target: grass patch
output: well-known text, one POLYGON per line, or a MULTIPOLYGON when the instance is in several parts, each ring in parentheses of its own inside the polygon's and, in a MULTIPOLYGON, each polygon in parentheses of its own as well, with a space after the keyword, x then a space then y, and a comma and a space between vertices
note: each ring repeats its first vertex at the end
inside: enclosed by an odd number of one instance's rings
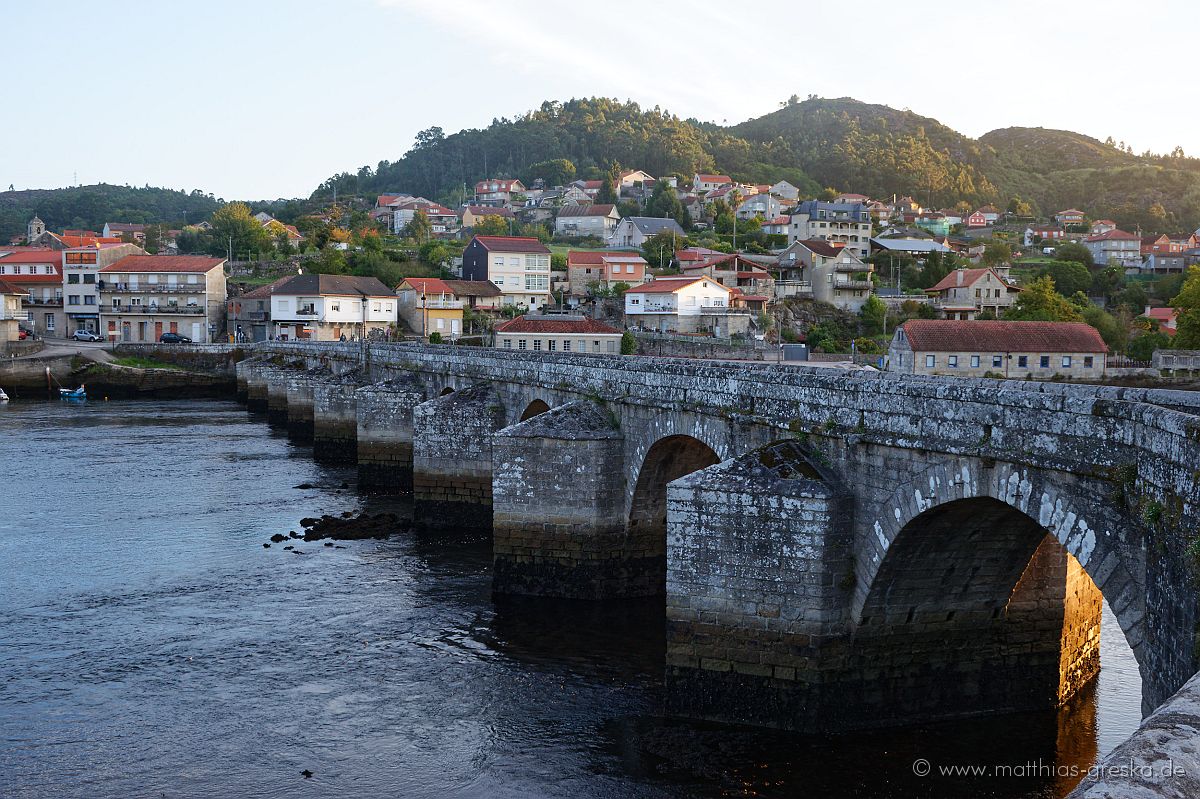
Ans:
POLYGON ((164 369, 179 370, 183 368, 177 365, 160 361, 152 358, 133 356, 122 357, 114 358, 112 362, 115 365, 137 368, 148 369, 164 369))

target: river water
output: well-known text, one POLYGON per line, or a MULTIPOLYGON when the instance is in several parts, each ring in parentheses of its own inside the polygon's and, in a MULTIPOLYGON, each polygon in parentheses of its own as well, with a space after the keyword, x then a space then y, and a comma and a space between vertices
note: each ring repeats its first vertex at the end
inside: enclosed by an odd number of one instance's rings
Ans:
POLYGON ((324 467, 231 401, 0 405, 0 797, 174 797, 593 796, 1022 797, 1062 797, 1076 779, 1051 773, 1086 768, 1136 727, 1141 711, 1137 668, 1110 614, 1104 618, 1102 674, 1095 690, 1070 710, 824 739, 669 720, 662 717, 662 601, 595 604, 492 599, 489 542, 477 538, 399 534, 385 541, 296 544, 299 553, 262 545, 273 533, 297 530, 301 517, 361 509, 406 510, 355 494, 351 470, 324 467), (1016 777, 936 776, 943 767, 963 764, 1026 766, 1016 777), (913 774, 917 759, 929 760, 934 777, 913 774))

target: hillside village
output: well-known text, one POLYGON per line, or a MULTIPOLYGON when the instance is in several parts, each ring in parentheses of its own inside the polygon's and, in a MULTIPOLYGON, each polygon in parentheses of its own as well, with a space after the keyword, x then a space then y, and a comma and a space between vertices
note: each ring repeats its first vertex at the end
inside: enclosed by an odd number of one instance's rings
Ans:
POLYGON ((626 353, 658 337, 681 342, 729 342, 760 349, 783 344, 805 344, 802 358, 841 353, 896 370, 917 339, 896 330, 911 320, 961 323, 971 336, 990 329, 980 353, 910 359, 908 370, 983 375, 1008 365, 990 351, 1013 352, 1013 321, 1041 322, 1044 334, 1068 327, 1071 354, 1060 345, 1021 374, 1033 377, 1095 376, 1119 361, 1148 363, 1154 350, 1171 347, 1178 330, 1178 297, 1188 268, 1200 262, 1199 232, 1144 235, 1072 207, 1040 219, 1017 197, 1004 209, 989 205, 928 208, 911 196, 880 198, 829 189, 812 198, 787 180, 749 185, 724 174, 653 175, 642 169, 614 169, 600 178, 563 182, 496 177, 480 180, 460 208, 398 190, 378 195, 370 205, 351 197, 286 222, 236 202, 198 224, 178 227, 109 221, 99 230, 51 230, 35 215, 23 236, 0 248, 0 289, 22 302, 5 336, 13 340, 84 335, 108 342, 150 342, 178 336, 192 341, 416 339, 553 350, 565 347, 553 332, 595 336, 591 350, 626 353))

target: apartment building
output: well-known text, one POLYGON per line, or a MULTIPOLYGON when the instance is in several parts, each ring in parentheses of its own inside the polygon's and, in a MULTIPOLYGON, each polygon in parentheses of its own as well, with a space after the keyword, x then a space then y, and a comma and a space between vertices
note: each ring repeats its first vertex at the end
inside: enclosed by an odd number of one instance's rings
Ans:
POLYGON ((128 255, 99 269, 100 317, 102 335, 109 341, 134 342, 158 342, 164 333, 176 333, 197 342, 211 342, 224 327, 226 294, 225 259, 205 256, 183 255, 128 255))

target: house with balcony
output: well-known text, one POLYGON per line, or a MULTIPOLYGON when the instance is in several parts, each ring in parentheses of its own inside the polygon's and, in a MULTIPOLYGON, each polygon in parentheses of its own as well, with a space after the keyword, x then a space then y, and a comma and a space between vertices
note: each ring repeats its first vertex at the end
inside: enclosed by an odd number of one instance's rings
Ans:
POLYGON ((736 206, 735 213, 738 219, 747 219, 756 218, 763 221, 774 220, 782 214, 784 206, 778 199, 769 194, 764 193, 750 196, 745 198, 736 206))
POLYGON ((1142 243, 1140 236, 1117 229, 1086 237, 1083 241, 1084 246, 1091 252, 1094 263, 1099 266, 1114 265, 1125 267, 1137 266, 1141 260, 1142 243))
POLYGON ((430 223, 431 231, 435 236, 442 237, 450 236, 458 231, 459 213, 442 205, 424 198, 412 198, 393 207, 392 232, 398 235, 402 233, 418 212, 423 212, 430 223))
POLYGON ((612 247, 633 248, 641 248, 646 240, 662 232, 672 233, 682 239, 686 238, 686 234, 674 219, 669 219, 646 217, 625 217, 614 228, 608 240, 608 245, 612 247))
POLYGON ((737 308, 732 301, 734 290, 707 276, 657 279, 629 289, 624 294, 625 313, 627 326, 660 332, 693 333, 707 333, 720 337, 746 333, 750 324, 750 311, 745 308, 737 308))
POLYGON ((156 343, 164 332, 177 333, 199 343, 213 341, 218 331, 223 329, 226 295, 225 259, 205 256, 179 255, 128 255, 99 269, 100 318, 102 334, 108 341, 156 343))
POLYGON ((446 281, 436 278, 421 278, 411 277, 403 280, 396 288, 399 301, 399 318, 414 332, 426 339, 436 332, 444 341, 456 338, 463 333, 464 301, 458 298, 446 281))
POLYGON ((1071 208, 1056 213, 1054 217, 1056 223, 1064 228, 1073 225, 1084 225, 1086 218, 1086 214, 1078 209, 1071 208))
POLYGON ((1114 221, 1107 219, 1093 221, 1089 230, 1089 235, 1098 235, 1106 233, 1112 230, 1118 229, 1117 225, 1114 221))
POLYGON ((20 324, 25 318, 23 299, 25 295, 24 289, 20 288, 0 279, 0 352, 7 350, 10 344, 14 344, 20 340, 20 324))
POLYGON ((680 269, 685 277, 707 276, 731 289, 740 289, 744 294, 774 297, 775 279, 770 273, 764 270, 760 264, 741 254, 724 254, 710 251, 707 255, 697 260, 680 260, 680 269))
POLYGON ((398 299, 395 293, 374 277, 320 274, 302 274, 290 277, 275 288, 271 297, 271 319, 275 338, 287 340, 336 341, 344 339, 357 340, 387 332, 396 324, 398 299))
POLYGON ((226 303, 226 335, 236 342, 255 342, 266 341, 273 333, 271 322, 271 298, 276 288, 289 280, 291 276, 284 276, 265 286, 261 286, 229 298, 226 303))
POLYGON ((514 202, 514 195, 524 195, 526 188, 519 179, 498 179, 494 178, 477 182, 474 189, 474 201, 476 205, 511 208, 514 202))
POLYGON ((790 242, 820 239, 841 244, 858 258, 864 259, 869 256, 872 227, 870 210, 862 203, 835 203, 813 200, 802 201, 792 212, 789 238, 790 242))
POLYGON ((472 229, 487 216, 497 216, 501 218, 507 223, 515 219, 513 212, 509 208, 480 205, 467 205, 462 208, 460 213, 462 229, 472 229))
POLYGON ((781 298, 794 296, 807 297, 856 313, 873 291, 872 274, 875 268, 847 248, 822 238, 795 242, 779 254, 776 264, 778 278, 774 285, 774 297, 781 298))
POLYGON ((603 241, 608 239, 621 218, 614 204, 569 205, 561 207, 555 219, 555 235, 566 237, 594 237, 603 241))
POLYGON ((100 315, 101 301, 100 291, 102 279, 100 270, 128 256, 145 255, 145 251, 133 244, 123 243, 95 242, 68 248, 62 251, 62 267, 64 302, 64 314, 66 318, 65 335, 70 335, 77 330, 87 330, 102 335, 100 315))
POLYGON ((49 248, 18 248, 0 249, 0 280, 26 292, 22 300, 26 313, 24 324, 27 330, 44 337, 64 337, 68 335, 63 298, 62 256, 61 251, 49 248))
POLYGON ((462 279, 473 281, 489 281, 501 290, 501 304, 509 306, 523 306, 534 311, 551 301, 550 277, 550 250, 535 237, 478 236, 473 237, 463 251, 462 279))
POLYGON ((502 309, 502 293, 499 288, 489 281, 461 280, 443 280, 458 299, 464 303, 464 310, 469 310, 481 313, 499 313, 502 309))
POLYGON ((733 180, 727 175, 696 173, 693 178, 692 185, 692 193, 702 195, 719 188, 731 185, 733 180))
POLYGON ((947 319, 974 320, 980 313, 989 312, 998 318, 1014 303, 1021 289, 1003 278, 995 269, 986 268, 956 269, 925 292, 931 296, 934 308, 942 313, 947 319))

